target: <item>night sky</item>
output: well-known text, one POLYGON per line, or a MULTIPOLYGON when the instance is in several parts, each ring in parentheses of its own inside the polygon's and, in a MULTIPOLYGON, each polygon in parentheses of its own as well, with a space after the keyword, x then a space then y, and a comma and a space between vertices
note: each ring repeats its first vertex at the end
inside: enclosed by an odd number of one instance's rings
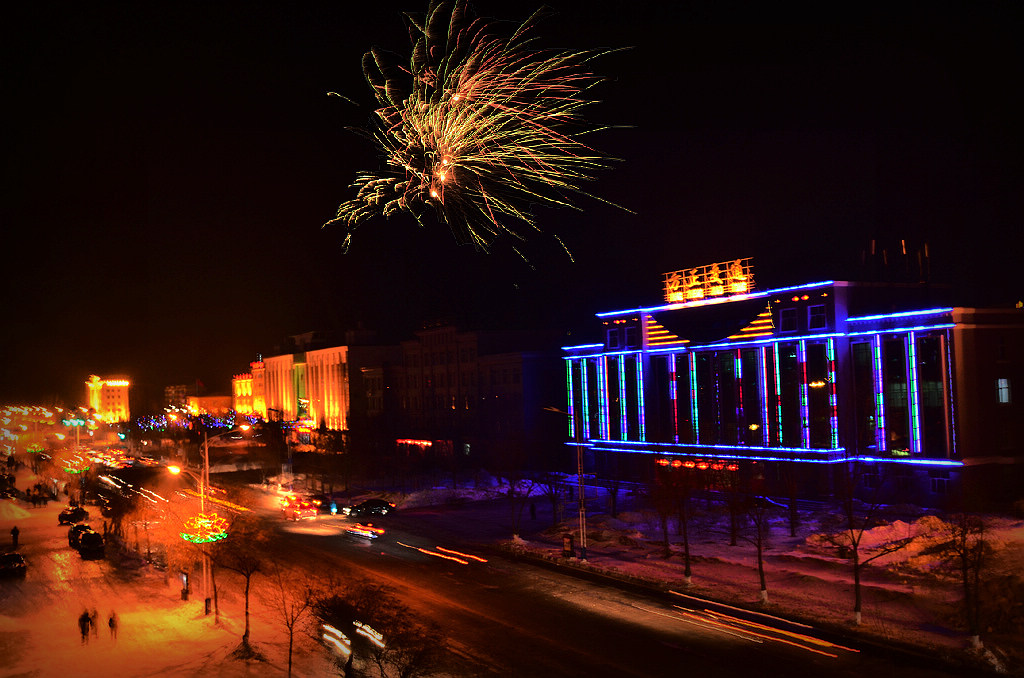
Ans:
MULTIPOLYGON (((575 48, 633 48, 602 57, 594 69, 609 78, 596 89, 590 121, 623 127, 595 136, 594 145, 623 161, 587 189, 633 213, 580 197, 580 211, 537 209, 542 234, 529 243, 530 266, 503 246, 486 256, 457 245, 445 227, 403 216, 371 222, 357 232, 349 254, 340 252, 341 229, 321 229, 344 199, 357 170, 378 168, 375 150, 347 128, 366 125, 374 102, 361 70, 361 57, 372 45, 409 55, 401 11, 425 11, 426 0, 355 2, 137 2, 133 3, 29 3, 5 13, 2 50, 5 111, 2 216, 4 238, 1 402, 80 403, 88 374, 126 374, 147 390, 200 380, 211 393, 229 393, 231 376, 292 334, 365 325, 402 339, 424 321, 446 317, 466 328, 548 327, 565 332, 565 344, 593 340, 594 312, 660 303, 663 272, 730 259, 753 256, 759 287, 862 276, 861 257, 873 238, 890 249, 903 238, 914 249, 928 242, 932 281, 958 285, 964 304, 1011 303, 1024 297, 1020 278, 1022 37, 1011 3, 972 3, 923 12, 864 11, 846 16, 789 14, 773 4, 770 15, 727 3, 550 1, 552 15, 540 24, 540 46, 575 48), (575 258, 560 253, 549 233, 561 235, 575 258)), ((541 3, 475 2, 482 16, 520 22, 541 3)))

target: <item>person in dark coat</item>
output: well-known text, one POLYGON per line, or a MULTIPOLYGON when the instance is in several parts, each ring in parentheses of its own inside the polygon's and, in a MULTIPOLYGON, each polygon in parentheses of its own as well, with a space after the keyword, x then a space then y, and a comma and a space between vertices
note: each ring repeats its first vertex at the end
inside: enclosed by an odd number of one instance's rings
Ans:
POLYGON ((13 526, 10 532, 12 539, 13 548, 17 550, 19 537, 20 532, 17 526, 13 526))
POLYGON ((81 644, 88 644, 89 640, 90 620, 90 616, 88 610, 84 610, 78 619, 78 623, 81 634, 81 644))
POLYGON ((116 612, 111 611, 108 618, 108 625, 110 636, 112 640, 117 640, 118 624, 118 618, 116 612))
POLYGON ((98 612, 96 608, 93 608, 91 612, 89 617, 91 630, 94 637, 98 637, 98 612))

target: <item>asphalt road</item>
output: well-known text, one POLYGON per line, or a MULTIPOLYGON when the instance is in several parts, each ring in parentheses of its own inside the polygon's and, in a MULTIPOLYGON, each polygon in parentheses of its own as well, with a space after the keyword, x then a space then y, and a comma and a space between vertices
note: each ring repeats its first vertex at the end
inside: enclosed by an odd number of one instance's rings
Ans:
POLYGON ((869 676, 873 678, 962 675, 926 666, 926 662, 903 656, 856 650, 822 640, 823 635, 766 618, 756 626, 716 614, 688 611, 661 597, 606 586, 502 557, 482 547, 496 535, 507 534, 511 524, 509 508, 500 501, 448 509, 409 509, 372 521, 386 529, 385 535, 373 540, 349 536, 344 529, 352 520, 334 516, 281 526, 282 538, 294 546, 286 550, 296 560, 322 570, 325 566, 389 584, 416 613, 441 625, 459 662, 458 674, 480 676, 678 676, 682 674, 725 676, 869 676), (466 565, 435 554, 452 555, 438 546, 486 559, 487 563, 465 557, 466 565))

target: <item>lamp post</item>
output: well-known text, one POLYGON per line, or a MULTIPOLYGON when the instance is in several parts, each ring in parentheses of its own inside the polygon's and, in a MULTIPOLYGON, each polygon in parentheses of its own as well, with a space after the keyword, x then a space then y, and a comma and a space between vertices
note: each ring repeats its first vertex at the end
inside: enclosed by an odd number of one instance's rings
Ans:
POLYGON ((579 426, 575 425, 569 413, 554 407, 544 407, 546 411, 564 415, 570 418, 570 425, 574 433, 574 441, 576 449, 578 492, 578 520, 580 535, 580 561, 587 561, 586 509, 585 504, 585 488, 583 476, 583 456, 579 433, 579 426))
MULTIPOLYGON (((234 428, 211 437, 205 430, 202 447, 203 465, 201 473, 197 476, 194 472, 175 466, 169 466, 168 470, 173 474, 178 474, 183 471, 199 483, 200 515, 205 516, 206 495, 209 487, 209 459, 208 448, 209 440, 215 440, 234 431, 234 428)), ((210 588, 210 574, 209 557, 206 546, 203 545, 202 576, 205 614, 209 614, 211 605, 210 588)), ((248 431, 249 425, 243 425, 237 428, 248 431)))

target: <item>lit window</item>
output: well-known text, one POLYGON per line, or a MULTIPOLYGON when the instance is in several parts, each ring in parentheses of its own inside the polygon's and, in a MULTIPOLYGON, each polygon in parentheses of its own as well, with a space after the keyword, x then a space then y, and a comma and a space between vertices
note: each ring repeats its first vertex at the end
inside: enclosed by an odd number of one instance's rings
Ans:
POLYGON ((999 378, 997 381, 998 403, 1003 404, 1009 404, 1011 400, 1010 386, 1009 379, 1003 378, 999 378))
POLYGON ((824 329, 827 325, 827 317, 825 305, 812 305, 808 307, 808 329, 824 329))

